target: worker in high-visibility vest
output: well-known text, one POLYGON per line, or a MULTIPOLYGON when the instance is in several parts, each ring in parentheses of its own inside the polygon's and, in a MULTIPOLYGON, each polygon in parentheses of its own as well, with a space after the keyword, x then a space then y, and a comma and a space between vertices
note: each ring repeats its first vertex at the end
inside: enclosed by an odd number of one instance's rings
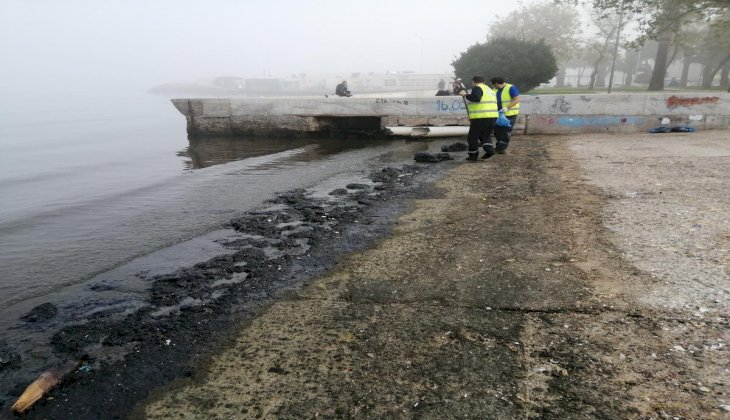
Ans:
POLYGON ((510 138, 510 134, 515 124, 519 112, 520 100, 519 91, 517 87, 506 82, 504 78, 500 77, 494 77, 490 79, 492 85, 496 91, 496 96, 499 110, 504 113, 510 122, 510 128, 506 127, 495 125, 494 130, 494 135, 497 141, 496 146, 496 153, 504 154, 509 144, 510 138))
POLYGON ((485 79, 480 76, 474 76, 472 80, 473 86, 470 93, 467 94, 466 90, 459 91, 459 94, 469 101, 467 104, 467 110, 470 121, 470 127, 467 138, 468 146, 468 155, 466 159, 470 161, 478 160, 479 146, 482 145, 485 152, 481 159, 486 159, 494 155, 494 150, 491 143, 490 137, 495 125, 498 114, 497 98, 494 91, 485 84, 485 79))

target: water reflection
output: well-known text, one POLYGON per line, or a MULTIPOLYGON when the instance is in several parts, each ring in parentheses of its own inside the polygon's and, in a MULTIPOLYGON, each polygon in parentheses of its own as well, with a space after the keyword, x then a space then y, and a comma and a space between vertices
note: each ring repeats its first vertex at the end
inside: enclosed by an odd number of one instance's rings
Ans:
POLYGON ((291 162, 307 162, 319 160, 325 157, 346 151, 387 144, 388 140, 382 139, 322 139, 259 137, 203 137, 201 138, 190 138, 188 147, 178 152, 178 156, 188 158, 183 163, 186 170, 199 169, 234 161, 277 153, 300 148, 300 152, 285 159, 291 162))

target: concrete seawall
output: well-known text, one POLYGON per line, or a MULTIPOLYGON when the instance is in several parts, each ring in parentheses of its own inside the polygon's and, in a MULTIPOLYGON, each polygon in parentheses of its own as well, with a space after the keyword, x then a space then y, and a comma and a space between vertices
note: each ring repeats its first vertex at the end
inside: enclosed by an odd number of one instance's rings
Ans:
MULTIPOLYGON (((172 99, 173 104, 186 117, 188 133, 191 137, 209 135, 288 135, 313 136, 347 132, 363 134, 376 134, 391 126, 440 126, 469 125, 464 102, 460 96, 420 98, 286 98, 172 99)), ((699 129, 730 129, 730 93, 700 92, 679 94, 659 93, 573 95, 522 95, 521 115, 516 128, 522 133, 537 134, 551 134, 585 132, 642 132, 661 125, 672 126, 690 126, 699 129)))

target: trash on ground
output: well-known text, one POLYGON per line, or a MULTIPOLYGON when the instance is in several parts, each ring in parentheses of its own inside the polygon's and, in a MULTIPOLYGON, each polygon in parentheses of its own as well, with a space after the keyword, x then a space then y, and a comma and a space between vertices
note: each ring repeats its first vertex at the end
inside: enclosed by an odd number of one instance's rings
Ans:
POLYGON ((681 132, 694 132, 696 128, 685 126, 676 126, 674 127, 656 127, 649 130, 650 133, 660 133, 681 132))
POLYGON ((44 372, 33 382, 28 386, 11 408, 13 412, 20 414, 26 411, 45 394, 59 383, 64 376, 76 370, 80 363, 79 361, 71 361, 60 367, 50 369, 44 372))

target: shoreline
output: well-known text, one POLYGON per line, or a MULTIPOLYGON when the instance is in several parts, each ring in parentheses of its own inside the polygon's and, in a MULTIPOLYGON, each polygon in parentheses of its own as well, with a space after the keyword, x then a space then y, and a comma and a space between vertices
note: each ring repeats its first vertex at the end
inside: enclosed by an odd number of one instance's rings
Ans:
MULTIPOLYGON (((439 175, 439 167, 415 164, 398 169, 387 166, 381 171, 370 175, 369 184, 343 184, 329 194, 298 189, 280 194, 269 203, 269 207, 248 212, 244 216, 231 220, 227 226, 238 235, 217 240, 228 253, 169 274, 152 277, 149 304, 128 315, 113 310, 92 315, 83 323, 64 327, 50 338, 54 353, 62 360, 80 360, 81 368, 67 377, 64 383, 39 402, 27 415, 33 418, 54 417, 95 418, 99 416, 126 416, 135 404, 152 390, 176 378, 189 376, 200 359, 226 339, 219 334, 251 318, 290 288, 295 288, 333 266, 341 255, 366 246, 387 232, 392 216, 403 211, 400 195, 406 196, 428 179, 439 175)), ((15 398, 8 398, 3 405, 3 417, 9 415, 9 406, 15 398)), ((29 377, 28 382, 15 387, 13 393, 18 395, 33 378, 29 377)))
MULTIPOLYGON (((724 253, 730 233, 723 211, 729 204, 724 194, 730 149, 722 131, 656 135, 516 136, 507 154, 474 163, 462 163, 463 155, 455 152, 453 164, 424 165, 423 184, 387 170, 396 182, 387 200, 366 207, 369 219, 339 211, 336 221, 359 221, 351 235, 336 242, 323 235, 319 253, 286 273, 308 275, 283 286, 273 300, 259 306, 241 306, 230 301, 232 310, 207 311, 203 305, 184 307, 175 325, 160 331, 160 323, 137 321, 143 330, 119 328, 120 336, 97 330, 114 346, 139 333, 152 344, 126 360, 104 366, 87 376, 82 372, 54 391, 27 415, 31 418, 62 417, 85 418, 109 417, 156 418, 183 416, 232 418, 265 417, 391 417, 622 418, 653 417, 720 418, 728 412, 727 377, 730 312, 727 285, 729 263, 724 253), (215 330, 215 322, 194 324, 213 319, 224 319, 232 329, 215 330), (186 359, 170 358, 170 349, 180 345, 186 359), (206 343, 193 341, 199 331, 216 338, 206 343), (695 279, 686 275, 702 267, 695 279), (165 383, 158 389, 149 378, 165 383)), ((279 245, 297 249, 309 231, 281 212, 270 223, 271 213, 251 214, 239 222, 268 235, 273 224, 288 233, 279 245)), ((274 282, 280 279, 278 265, 237 265, 234 260, 200 264, 197 270, 240 272, 249 269, 274 282)), ((307 220, 322 216, 299 191, 279 196, 276 204, 292 207, 307 220)), ((157 307, 169 307, 178 278, 159 278, 157 307)), ((262 298, 269 292, 265 284, 243 281, 229 287, 250 287, 235 295, 262 298)), ((261 249, 261 239, 254 238, 241 256, 251 258, 251 249, 261 249)), ((366 198, 351 187, 344 192, 354 201, 366 198)))
POLYGON ((724 188, 730 149, 722 132, 662 136, 644 135, 516 138, 508 154, 477 163, 455 165, 430 194, 413 198, 409 211, 398 219, 394 232, 374 246, 347 256, 334 269, 269 307, 252 322, 242 327, 229 346, 211 358, 203 372, 159 390, 136 409, 133 418, 168 418, 172 416, 235 418, 263 417, 390 418, 394 417, 563 418, 721 418, 728 413, 727 376, 730 315, 727 298, 728 261, 719 259, 713 247, 695 248, 703 239, 725 248, 730 228, 723 220, 724 188), (704 272, 698 280, 684 275, 686 269, 722 264, 724 273, 704 272), (693 207, 692 218, 671 215, 676 206, 693 207), (691 306, 674 305, 676 295, 684 298, 691 306))

